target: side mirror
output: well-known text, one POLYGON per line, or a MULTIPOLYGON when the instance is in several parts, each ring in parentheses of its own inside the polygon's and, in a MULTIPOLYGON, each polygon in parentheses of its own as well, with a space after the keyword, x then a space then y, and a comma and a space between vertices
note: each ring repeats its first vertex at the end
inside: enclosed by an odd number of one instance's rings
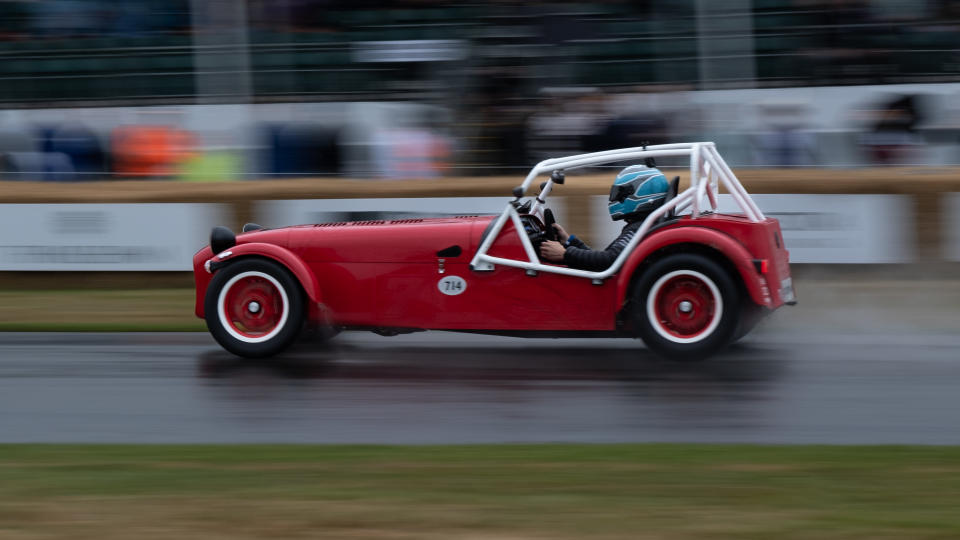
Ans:
MULTIPOLYGON (((655 159, 651 157, 646 157, 644 161, 645 166, 649 168, 655 168, 656 164, 655 159)), ((642 147, 644 151, 646 150, 648 145, 650 144, 649 141, 642 141, 642 147)))
POLYGON ((565 176, 563 171, 557 170, 552 172, 551 177, 552 182, 559 185, 563 185, 565 181, 565 176))
POLYGON ((524 190, 522 186, 518 186, 514 188, 513 189, 512 193, 514 197, 518 199, 522 197, 524 193, 524 190))

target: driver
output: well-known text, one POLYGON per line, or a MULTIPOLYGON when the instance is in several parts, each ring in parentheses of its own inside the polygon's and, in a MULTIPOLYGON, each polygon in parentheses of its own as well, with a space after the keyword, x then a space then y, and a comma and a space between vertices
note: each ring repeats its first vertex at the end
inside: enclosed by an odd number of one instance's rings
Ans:
POLYGON ((611 188, 608 207, 612 220, 624 220, 626 224, 617 238, 602 251, 590 249, 583 241, 568 233, 558 224, 553 224, 559 241, 544 241, 541 246, 541 256, 548 261, 564 264, 571 268, 593 271, 601 271, 607 269, 616 259, 636 233, 645 218, 653 211, 664 203, 669 187, 668 181, 659 169, 642 165, 634 165, 625 169, 618 174, 611 188))

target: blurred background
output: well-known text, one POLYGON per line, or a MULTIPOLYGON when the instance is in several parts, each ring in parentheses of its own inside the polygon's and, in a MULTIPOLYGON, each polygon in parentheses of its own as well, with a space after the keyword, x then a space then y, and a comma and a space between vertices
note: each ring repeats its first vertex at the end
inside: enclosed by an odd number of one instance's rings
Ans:
MULTIPOLYGON (((0 0, 0 538, 269 538, 299 536, 359 538, 957 538, 960 534, 960 419, 960 173, 960 0, 403 0, 0 0), (618 147, 712 140, 766 215, 779 219, 799 300, 707 363, 665 362, 633 340, 533 339, 430 332, 391 337, 346 331, 324 346, 308 340, 269 362, 246 361, 220 350, 196 315, 191 258, 216 225, 266 225, 498 213, 512 188, 540 159, 618 147), (401 448, 162 447, 152 443, 368 443, 418 446, 401 448), (5 443, 150 443, 139 447, 9 445, 5 443), (597 443, 694 442, 693 446, 607 447, 597 443), (579 448, 486 445, 517 443, 589 443, 579 448), (420 447, 483 442, 479 449, 420 447), (758 443, 764 448, 711 446, 702 443, 758 443)), ((621 230, 609 218, 607 193, 616 170, 588 170, 552 195, 549 204, 569 231, 601 248, 621 230)))
POLYGON ((210 180, 281 177, 417 178, 519 174, 542 157, 668 141, 714 140, 730 164, 737 167, 953 165, 960 161, 960 0, 693 0, 484 2, 328 0, 0 0, 0 178, 9 180, 78 181, 123 178, 210 180))

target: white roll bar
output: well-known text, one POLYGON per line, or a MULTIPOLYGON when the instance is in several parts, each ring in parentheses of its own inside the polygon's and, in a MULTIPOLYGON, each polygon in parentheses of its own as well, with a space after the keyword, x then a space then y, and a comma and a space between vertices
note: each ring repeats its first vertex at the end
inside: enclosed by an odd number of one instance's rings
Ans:
MULTIPOLYGON (((713 142, 694 142, 618 149, 544 160, 533 168, 520 186, 524 194, 540 174, 557 170, 571 170, 606 163, 669 156, 690 156, 690 187, 646 217, 637 232, 610 267, 603 271, 588 271, 540 263, 513 203, 508 204, 484 239, 471 262, 471 268, 478 271, 492 271, 497 263, 536 272, 548 272, 587 278, 599 283, 619 270, 629 255, 654 224, 671 210, 692 207, 692 217, 696 220, 701 214, 701 203, 705 202, 713 212, 717 210, 719 185, 723 185, 747 217, 755 223, 766 218, 739 181, 717 152, 713 142), (508 220, 512 222, 527 256, 527 261, 492 256, 487 253, 508 220)), ((542 217, 542 210, 555 182, 550 178, 532 204, 530 213, 542 217)))

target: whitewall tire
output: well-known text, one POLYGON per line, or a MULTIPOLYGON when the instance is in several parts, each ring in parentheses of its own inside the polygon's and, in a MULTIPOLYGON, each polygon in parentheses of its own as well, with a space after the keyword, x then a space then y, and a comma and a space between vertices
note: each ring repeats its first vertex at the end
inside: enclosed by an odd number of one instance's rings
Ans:
POLYGON ((669 359, 698 360, 715 353, 730 343, 737 329, 740 317, 741 289, 734 280, 739 278, 712 258, 698 254, 676 254, 663 257, 644 270, 635 283, 632 300, 631 320, 636 332, 652 350, 669 359))
POLYGON ((305 312, 304 295, 299 283, 282 265, 265 259, 241 259, 218 271, 209 285, 205 300, 205 316, 208 328, 215 339, 228 351, 243 357, 261 357, 273 355, 283 350, 296 338, 304 326, 305 312))

